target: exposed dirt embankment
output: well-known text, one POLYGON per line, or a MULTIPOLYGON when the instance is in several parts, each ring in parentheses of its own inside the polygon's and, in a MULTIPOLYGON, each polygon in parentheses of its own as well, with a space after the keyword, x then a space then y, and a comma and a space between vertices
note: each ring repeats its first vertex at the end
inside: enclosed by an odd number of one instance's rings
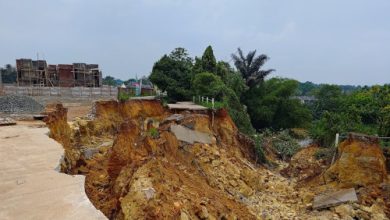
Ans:
POLYGON ((170 113, 162 107, 159 101, 133 100, 124 103, 113 101, 97 102, 94 108, 94 119, 78 119, 72 123, 66 122, 66 109, 59 105, 48 111, 47 123, 51 131, 51 137, 63 144, 65 152, 61 170, 71 174, 86 174, 86 192, 93 204, 111 219, 258 219, 270 217, 279 218, 285 217, 304 216, 305 206, 299 198, 299 193, 283 178, 255 165, 252 143, 241 135, 225 110, 221 110, 213 114, 197 114, 186 112, 179 114, 170 113))
MULTIPOLYGON (((327 169, 323 164, 318 164, 314 157, 315 148, 308 148, 295 156, 287 172, 292 179, 285 178, 278 174, 255 164, 255 159, 253 142, 240 133, 225 110, 198 114, 183 111, 179 114, 169 113, 157 100, 131 100, 126 102, 106 101, 96 103, 93 109, 93 117, 81 119, 68 123, 66 117, 66 109, 59 105, 47 109, 48 116, 45 120, 50 129, 52 137, 64 146, 64 159, 61 165, 62 171, 71 174, 82 174, 86 176, 85 190, 92 203, 110 219, 295 219, 342 219, 345 213, 341 214, 335 211, 313 211, 308 208, 316 192, 325 192, 327 186, 337 188, 354 178, 358 179, 375 171, 372 181, 366 178, 367 182, 375 184, 358 191, 361 204, 378 211, 379 204, 387 202, 379 182, 385 180, 384 161, 375 161, 382 158, 377 146, 373 146, 351 140, 342 144, 339 151, 340 155, 334 165, 325 172, 319 172, 327 169), (302 179, 313 179, 310 184, 296 187, 295 176, 299 181, 302 174, 302 179), (354 175, 347 175, 349 167, 353 168, 354 175), (377 197, 373 198, 372 193, 380 193, 377 197), (300 164, 304 159, 306 164, 300 164), (324 179, 330 179, 324 184, 324 179)), ((362 217, 357 211, 348 216, 362 217)), ((365 185, 361 181, 358 186, 365 185)), ((368 218, 375 216, 368 214, 368 218)))
POLYGON ((324 179, 327 183, 331 183, 335 182, 339 187, 357 187, 366 186, 383 183, 387 178, 386 161, 381 148, 380 148, 378 139, 374 137, 367 137, 356 134, 350 134, 347 140, 341 143, 338 148, 338 152, 339 156, 335 163, 324 173, 324 179))

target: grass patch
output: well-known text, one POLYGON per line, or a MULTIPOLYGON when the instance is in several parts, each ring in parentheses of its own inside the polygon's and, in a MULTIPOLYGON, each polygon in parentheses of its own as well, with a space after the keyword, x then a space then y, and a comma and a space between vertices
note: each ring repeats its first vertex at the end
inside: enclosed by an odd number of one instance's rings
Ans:
POLYGON ((154 138, 154 139, 159 137, 159 132, 157 128, 151 127, 153 128, 150 128, 148 132, 148 136, 154 138))

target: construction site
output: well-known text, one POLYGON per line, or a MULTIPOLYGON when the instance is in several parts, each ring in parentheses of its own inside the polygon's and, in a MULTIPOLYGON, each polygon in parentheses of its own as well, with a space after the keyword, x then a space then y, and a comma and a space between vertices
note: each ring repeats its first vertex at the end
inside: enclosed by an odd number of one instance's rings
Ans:
POLYGON ((160 100, 152 98, 139 98, 126 101, 106 100, 96 101, 82 107, 63 103, 51 103, 36 109, 43 116, 43 121, 30 119, 3 120, 0 128, 1 190, 0 219, 221 219, 388 219, 390 215, 390 185, 387 172, 389 155, 378 146, 378 138, 351 133, 339 142, 334 162, 316 158, 315 153, 320 148, 314 144, 306 145, 288 161, 281 160, 271 146, 264 146, 269 165, 258 163, 253 140, 240 133, 225 109, 213 110, 190 102, 162 105, 160 100))
POLYGON ((102 73, 99 69, 98 64, 75 63, 71 64, 61 64, 55 65, 47 64, 46 60, 18 59, 16 60, 17 78, 17 85, 20 86, 49 87, 102 87, 102 73))

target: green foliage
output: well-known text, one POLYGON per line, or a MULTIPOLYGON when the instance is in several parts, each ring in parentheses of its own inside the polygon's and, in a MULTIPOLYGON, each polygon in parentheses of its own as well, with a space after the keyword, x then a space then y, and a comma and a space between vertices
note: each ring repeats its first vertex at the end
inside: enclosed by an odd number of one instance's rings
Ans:
POLYGON ((284 130, 272 138, 272 145, 277 151, 282 160, 286 160, 291 158, 300 148, 300 147, 296 140, 289 135, 287 130, 284 130))
POLYGON ((222 82, 221 78, 213 73, 208 72, 204 72, 202 73, 196 74, 192 84, 192 87, 196 95, 211 97, 216 98, 214 99, 220 100, 222 97, 226 88, 225 84, 222 82))
POLYGON ((241 97, 241 96, 244 92, 248 90, 248 88, 245 83, 245 81, 239 73, 232 69, 228 63, 222 62, 218 62, 217 69, 217 73, 223 80, 227 87, 231 89, 236 93, 237 97, 241 97))
POLYGON ((255 147, 256 157, 256 161, 259 161, 261 163, 267 163, 267 160, 264 153, 261 135, 254 135, 255 147))
POLYGON ((211 46, 208 46, 204 52, 204 53, 201 59, 202 63, 202 72, 213 72, 213 74, 216 70, 216 59, 214 55, 213 50, 211 46))
POLYGON ((390 136, 390 92, 389 85, 379 86, 374 86, 370 88, 364 88, 353 92, 349 94, 342 93, 340 88, 337 86, 331 86, 327 85, 322 87, 317 94, 318 99, 313 112, 316 119, 310 131, 312 137, 324 146, 331 146, 333 143, 334 137, 336 133, 357 132, 374 135, 386 136, 390 136))
POLYGON ((319 118, 326 111, 334 112, 338 111, 342 108, 343 100, 343 95, 341 90, 339 86, 335 85, 324 85, 320 87, 320 88, 315 94, 315 98, 316 96, 317 100, 314 106, 314 114, 315 118, 319 118))
POLYGON ((300 128, 293 128, 289 130, 291 136, 297 139, 305 139, 309 137, 309 135, 308 130, 300 128))
POLYGON ((155 138, 154 139, 159 137, 159 132, 157 128, 151 127, 153 128, 150 128, 148 132, 148 136, 153 137, 151 138, 155 138))
POLYGON ((11 64, 7 64, 3 67, 5 68, 0 68, 1 75, 2 81, 1 79, 2 83, 16 83, 17 76, 17 72, 15 66, 14 68, 11 64))
POLYGON ((223 101, 227 107, 230 116, 240 131, 248 135, 251 135, 255 133, 255 131, 251 124, 250 118, 247 112, 245 107, 241 104, 239 99, 233 90, 229 88, 226 88, 225 92, 225 96, 223 97, 223 101))
POLYGON ((169 56, 165 55, 158 61, 154 64, 152 72, 149 78, 153 84, 163 91, 168 91, 168 97, 173 101, 177 101, 190 100, 194 92, 191 90, 192 70, 192 59, 188 55, 185 49, 181 48, 176 48, 169 56))
POLYGON ((104 77, 102 83, 104 84, 102 85, 116 86, 116 82, 114 77, 110 76, 105 76, 107 77, 104 77))
POLYGON ((226 108, 226 107, 225 103, 217 101, 214 102, 214 108, 213 107, 212 103, 211 101, 207 102, 203 101, 204 102, 197 102, 197 104, 201 105, 210 109, 216 109, 226 108))
POLYGON ((119 101, 124 102, 130 99, 131 95, 126 93, 121 92, 119 93, 118 94, 118 99, 119 101))
POLYGON ((256 56, 256 50, 252 51, 251 51, 245 56, 244 56, 242 51, 239 47, 237 51, 238 55, 234 54, 232 54, 232 58, 237 69, 242 75, 242 76, 245 80, 246 84, 249 87, 254 87, 258 85, 259 83, 263 82, 266 76, 270 74, 270 73, 275 70, 272 69, 268 70, 261 70, 261 68, 269 58, 266 55, 262 54, 258 56, 256 56))
POLYGON ((300 127, 307 127, 311 120, 311 114, 309 109, 297 100, 292 98, 296 91, 298 85, 297 81, 288 79, 277 78, 273 78, 266 81, 255 87, 250 88, 242 97, 243 102, 248 106, 248 112, 251 118, 253 126, 257 129, 261 129, 269 127, 276 129, 300 127))
POLYGON ((309 81, 307 81, 303 83, 299 83, 298 91, 298 95, 303 96, 308 96, 313 95, 313 91, 320 86, 309 81))

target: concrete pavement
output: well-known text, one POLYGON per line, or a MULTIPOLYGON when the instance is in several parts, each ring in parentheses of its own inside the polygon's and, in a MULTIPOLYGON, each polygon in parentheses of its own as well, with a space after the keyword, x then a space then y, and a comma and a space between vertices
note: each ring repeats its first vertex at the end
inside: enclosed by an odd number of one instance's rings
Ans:
POLYGON ((84 189, 84 176, 72 176, 60 173, 55 170, 63 153, 61 145, 49 138, 46 134, 48 130, 43 123, 39 124, 36 122, 18 122, 18 125, 12 126, 0 127, 0 219, 4 220, 13 219, 35 219, 39 220, 50 219, 106 219, 104 215, 91 204, 86 195, 84 189))

